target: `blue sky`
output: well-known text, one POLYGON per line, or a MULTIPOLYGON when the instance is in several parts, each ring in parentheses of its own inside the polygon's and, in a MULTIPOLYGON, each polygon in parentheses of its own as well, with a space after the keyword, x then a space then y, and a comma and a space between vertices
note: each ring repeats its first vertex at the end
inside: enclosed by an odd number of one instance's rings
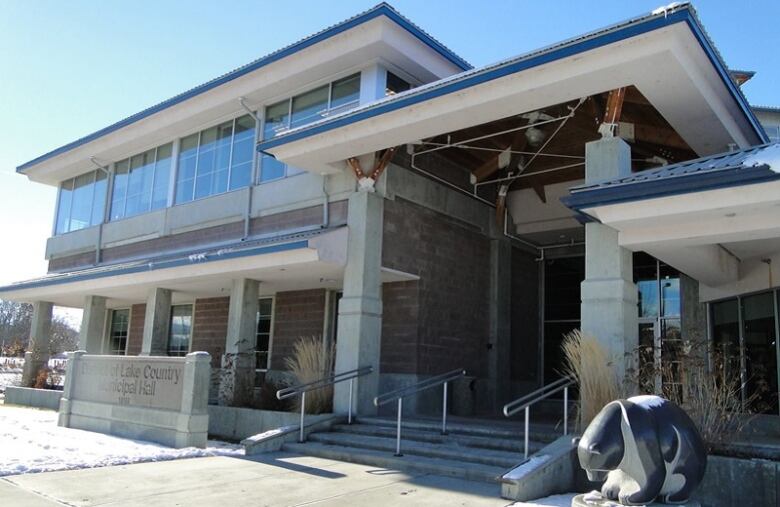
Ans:
MULTIPOLYGON (((14 173, 14 167, 35 157, 375 5, 374 1, 340 0, 336 2, 288 0, 284 2, 249 1, 215 2, 128 0, 121 2, 4 0, 0 25, 0 214, 5 248, 0 249, 0 284, 44 274, 44 240, 50 235, 56 189, 32 183, 14 173)), ((390 3, 402 13, 473 64, 480 66, 648 12, 662 4, 658 1, 529 1, 399 0, 390 3)), ((757 71, 756 77, 743 88, 752 104, 780 105, 775 83, 780 82, 777 25, 780 14, 780 1, 748 1, 743 2, 703 1, 695 4, 706 28, 730 67, 757 71)))

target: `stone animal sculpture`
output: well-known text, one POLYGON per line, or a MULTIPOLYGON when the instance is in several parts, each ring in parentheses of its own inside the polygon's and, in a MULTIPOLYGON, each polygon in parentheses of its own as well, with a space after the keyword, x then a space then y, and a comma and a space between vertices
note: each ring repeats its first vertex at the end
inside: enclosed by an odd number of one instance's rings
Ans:
POLYGON ((638 396, 623 400, 617 400, 609 403, 601 410, 586 429, 578 444, 578 455, 581 467, 586 471, 590 481, 600 481, 606 479, 601 489, 602 497, 626 505, 643 505, 657 500, 666 503, 686 503, 695 487, 702 481, 706 465, 706 451, 701 437, 691 418, 679 407, 666 399, 656 396, 638 396))

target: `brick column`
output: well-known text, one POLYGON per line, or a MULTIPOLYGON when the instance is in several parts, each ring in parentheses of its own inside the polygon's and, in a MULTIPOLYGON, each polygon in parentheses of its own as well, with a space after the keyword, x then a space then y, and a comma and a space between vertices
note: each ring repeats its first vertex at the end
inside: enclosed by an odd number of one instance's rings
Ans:
POLYGON ((79 349, 85 351, 89 354, 101 354, 104 336, 106 312, 106 297, 89 295, 85 297, 84 301, 82 322, 79 337, 79 349))
POLYGON ((49 302, 38 301, 33 303, 33 312, 29 337, 28 350, 25 354, 25 361, 22 376, 22 387, 32 387, 35 383, 38 371, 47 366, 49 357, 49 348, 50 344, 53 303, 49 302))
MULTIPOLYGON (((336 355, 336 372, 342 372, 364 366, 374 366, 374 373, 355 380, 355 394, 352 408, 363 415, 377 413, 372 400, 378 393, 378 383, 382 311, 381 292, 381 267, 383 208, 383 196, 367 191, 358 191, 349 198, 348 223, 349 233, 347 253, 347 263, 344 274, 343 295, 339 304, 336 355)), ((347 382, 334 385, 334 412, 346 412, 349 406, 349 386, 347 382)))
POLYGON ((219 397, 220 404, 235 406, 247 406, 251 402, 254 384, 255 362, 255 355, 257 324, 259 282, 255 280, 245 279, 233 280, 230 298, 228 314, 228 322, 220 382, 219 397))
MULTIPOLYGON (((618 379, 629 391, 633 390, 625 373, 635 367, 633 359, 634 352, 638 345, 637 287, 633 282, 633 268, 632 253, 619 245, 619 232, 601 223, 586 223, 585 279, 581 286, 581 327, 583 332, 594 337, 601 342, 610 359, 618 379)), ((606 138, 586 144, 586 183, 628 175, 631 171, 631 156, 629 147, 621 138, 606 138)))
POLYGON ((149 291, 146 305, 142 346, 141 355, 166 356, 169 334, 171 311, 171 302, 172 292, 168 289, 154 288, 149 291))

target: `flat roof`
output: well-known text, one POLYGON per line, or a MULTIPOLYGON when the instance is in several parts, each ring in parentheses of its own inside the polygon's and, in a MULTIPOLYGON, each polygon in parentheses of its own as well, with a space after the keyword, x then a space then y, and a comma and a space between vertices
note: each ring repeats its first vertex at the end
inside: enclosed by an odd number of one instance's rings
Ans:
POLYGON ((46 160, 71 150, 152 115, 270 64, 380 16, 385 16, 399 25, 436 52, 462 70, 473 69, 472 65, 401 14, 385 1, 368 10, 262 57, 216 78, 157 104, 88 135, 46 153, 17 167, 17 172, 23 173, 26 169, 46 160))
POLYGON ((288 131, 269 140, 258 143, 258 151, 264 152, 275 147, 316 135, 441 96, 449 94, 534 67, 548 63, 677 23, 687 23, 727 89, 742 111, 757 135, 765 143, 768 138, 745 97, 732 78, 720 54, 703 28, 691 3, 682 3, 664 8, 533 51, 477 69, 473 69, 379 100, 340 114, 288 131))

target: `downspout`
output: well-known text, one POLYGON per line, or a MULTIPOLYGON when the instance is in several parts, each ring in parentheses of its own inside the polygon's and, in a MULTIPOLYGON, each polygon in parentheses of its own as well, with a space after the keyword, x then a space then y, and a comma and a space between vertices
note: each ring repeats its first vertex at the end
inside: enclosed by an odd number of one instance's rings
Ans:
POLYGON ((106 174, 106 189, 104 201, 104 215, 98 227, 98 233, 95 250, 95 266, 99 265, 101 261, 102 243, 103 226, 107 219, 110 212, 109 206, 110 200, 110 196, 112 185, 112 171, 106 169, 97 162, 96 157, 92 156, 89 159, 97 168, 106 174))
MULTIPOLYGON (((249 238, 250 230, 250 224, 253 196, 253 189, 257 182, 258 170, 259 166, 258 161, 258 156, 254 155, 252 168, 252 172, 250 184, 248 188, 247 203, 244 215, 244 232, 241 240, 244 241, 249 238)), ((246 105, 244 97, 239 97, 238 100, 241 106, 255 121, 255 143, 257 143, 261 125, 261 119, 246 105)))
POLYGON ((327 174, 321 174, 322 178, 323 202, 323 208, 322 223, 321 228, 326 230, 329 226, 329 195, 327 191, 327 174))

